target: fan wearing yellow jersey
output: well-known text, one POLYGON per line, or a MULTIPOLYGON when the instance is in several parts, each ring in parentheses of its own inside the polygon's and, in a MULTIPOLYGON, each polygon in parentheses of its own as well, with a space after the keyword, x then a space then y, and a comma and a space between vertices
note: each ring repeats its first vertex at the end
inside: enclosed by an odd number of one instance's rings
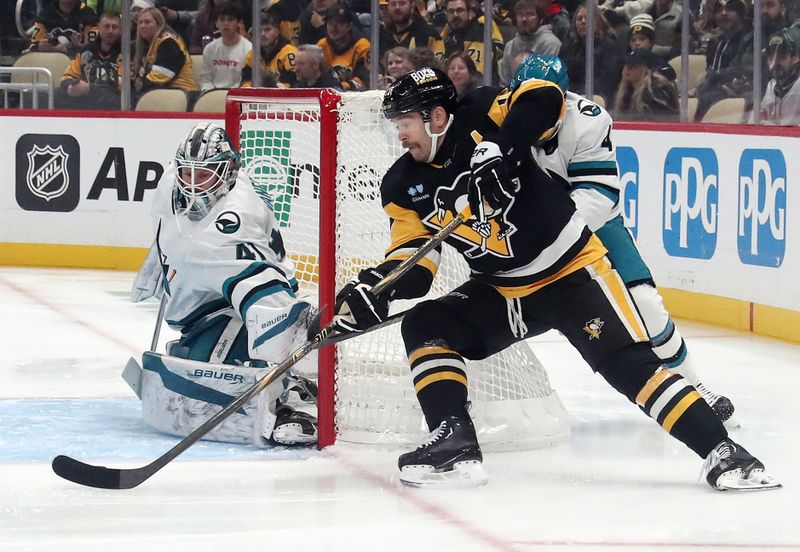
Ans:
POLYGON ((353 27, 352 23, 354 19, 353 14, 349 8, 342 6, 335 6, 328 11, 326 17, 326 36, 317 43, 323 50, 326 63, 330 68, 331 73, 340 83, 344 90, 356 91, 368 88, 369 74, 369 63, 371 46, 369 41, 361 36, 353 27))
MULTIPOLYGON (((262 16, 260 31, 260 55, 261 81, 260 86, 273 86, 276 80, 279 87, 288 88, 293 86, 297 79, 295 68, 295 62, 297 47, 284 37, 281 32, 281 24, 270 12, 262 16)), ((252 51, 247 54, 242 74, 242 81, 240 86, 247 87, 253 86, 252 80, 253 76, 253 55, 252 51)))

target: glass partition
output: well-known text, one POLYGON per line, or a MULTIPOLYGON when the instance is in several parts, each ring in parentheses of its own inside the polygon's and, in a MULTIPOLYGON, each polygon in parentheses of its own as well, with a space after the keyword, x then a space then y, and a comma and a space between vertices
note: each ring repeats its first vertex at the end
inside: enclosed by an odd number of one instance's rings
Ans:
POLYGON ((571 90, 604 105, 617 120, 795 125, 800 119, 800 90, 795 86, 800 69, 800 35, 797 0, 668 0, 605 0, 598 2, 566 0, 384 0, 158 0, 14 0, 2 8, 0 85, 6 107, 47 106, 52 95, 55 109, 223 110, 225 89, 237 86, 298 87, 335 87, 345 90, 385 88, 397 77, 419 66, 436 65, 447 71, 462 95, 478 85, 507 85, 522 59, 532 52, 560 56, 568 69, 571 90), (53 26, 54 13, 70 24, 53 26), (18 67, 39 67, 37 76, 18 67), (52 75, 52 90, 48 90, 47 72, 52 75))

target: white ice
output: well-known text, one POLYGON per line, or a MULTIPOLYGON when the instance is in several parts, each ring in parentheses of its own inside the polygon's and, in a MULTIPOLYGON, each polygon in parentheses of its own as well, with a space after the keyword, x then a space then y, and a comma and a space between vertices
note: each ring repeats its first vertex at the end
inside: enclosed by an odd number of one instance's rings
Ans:
POLYGON ((480 489, 437 491, 403 488, 395 477, 398 451, 340 443, 323 451, 267 451, 215 443, 199 443, 135 490, 107 491, 80 487, 55 476, 49 466, 53 455, 66 454, 91 463, 122 467, 143 466, 171 447, 177 439, 153 432, 141 424, 138 401, 119 376, 126 359, 149 347, 156 303, 130 304, 127 299, 132 273, 0 267, 0 551, 162 551, 314 550, 581 551, 708 550, 723 551, 800 550, 800 472, 796 465, 800 444, 796 401, 800 395, 800 346, 683 321, 679 324, 694 355, 702 364, 706 385, 733 398, 742 427, 731 435, 762 460, 785 487, 776 491, 737 494, 716 492, 698 479, 702 461, 592 374, 561 337, 551 332, 532 341, 571 417, 572 435, 568 442, 550 449, 485 455, 490 484, 480 489))

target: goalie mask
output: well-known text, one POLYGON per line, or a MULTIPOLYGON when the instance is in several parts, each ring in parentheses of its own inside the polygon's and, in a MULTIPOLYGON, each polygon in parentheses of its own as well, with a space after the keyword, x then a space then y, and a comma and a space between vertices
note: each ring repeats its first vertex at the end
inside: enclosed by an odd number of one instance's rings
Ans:
POLYGON ((200 123, 191 129, 181 142, 175 156, 176 180, 172 195, 174 213, 179 216, 184 216, 193 222, 201 220, 207 215, 218 201, 228 193, 235 183, 240 165, 240 157, 223 128, 211 123, 200 123))

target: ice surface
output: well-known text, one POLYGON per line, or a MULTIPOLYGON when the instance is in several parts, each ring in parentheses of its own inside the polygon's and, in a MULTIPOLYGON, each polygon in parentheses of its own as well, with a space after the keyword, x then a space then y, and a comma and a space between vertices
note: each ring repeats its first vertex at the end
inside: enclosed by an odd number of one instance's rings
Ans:
POLYGON ((550 332, 532 341, 572 419, 572 439, 552 449, 485 455, 490 484, 477 490, 433 491, 403 488, 395 477, 398 450, 339 444, 324 451, 261 450, 217 443, 200 443, 135 490, 111 491, 84 488, 59 479, 50 469, 49 460, 62 452, 88 462, 114 466, 139 466, 150 462, 177 441, 142 426, 138 402, 119 376, 127 358, 149 346, 157 303, 130 304, 127 299, 132 273, 0 267, 0 551, 111 551, 324 550, 583 551, 708 550, 723 551, 800 550, 800 472, 795 468, 800 447, 796 402, 800 385, 800 346, 688 322, 679 323, 693 355, 703 363, 703 379, 709 388, 731 396, 743 427, 732 435, 765 463, 786 488, 773 492, 729 494, 714 491, 698 479, 702 462, 589 371, 561 336, 550 332))

